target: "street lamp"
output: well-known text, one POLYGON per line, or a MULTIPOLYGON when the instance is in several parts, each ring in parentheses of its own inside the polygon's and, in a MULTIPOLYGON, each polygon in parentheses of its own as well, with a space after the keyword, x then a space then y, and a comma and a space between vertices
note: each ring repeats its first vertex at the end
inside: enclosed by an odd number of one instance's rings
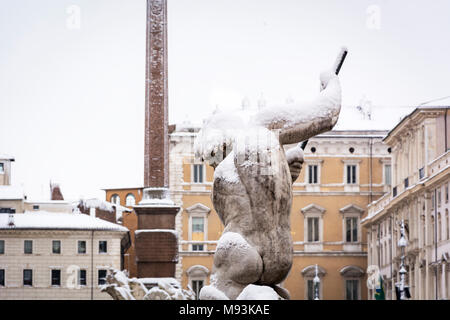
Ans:
POLYGON ((404 220, 402 220, 400 226, 400 238, 398 241, 398 247, 400 247, 401 251, 401 261, 399 273, 400 273, 400 285, 399 289, 400 293, 400 300, 406 300, 405 280, 405 276, 407 272, 407 271, 404 264, 405 256, 405 249, 408 243, 408 242, 405 236, 405 227, 404 220))
POLYGON ((314 288, 314 300, 320 300, 319 297, 319 291, 320 279, 318 275, 318 266, 316 263, 315 268, 315 276, 313 280, 314 288))

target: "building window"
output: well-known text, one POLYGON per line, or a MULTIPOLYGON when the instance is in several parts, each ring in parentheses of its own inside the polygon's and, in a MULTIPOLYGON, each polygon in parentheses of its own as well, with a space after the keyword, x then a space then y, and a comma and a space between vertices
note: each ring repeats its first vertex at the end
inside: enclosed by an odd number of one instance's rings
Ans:
POLYGON ((107 241, 99 241, 99 253, 107 253, 107 241))
POLYGON ((318 165, 308 165, 308 183, 311 184, 317 184, 318 182, 318 165))
POLYGON ((347 184, 356 184, 357 179, 356 174, 357 174, 356 171, 357 166, 355 165, 348 165, 346 166, 347 180, 347 184))
POLYGON ((32 251, 33 247, 33 241, 31 240, 25 240, 24 243, 24 253, 27 254, 32 254, 33 250, 32 251))
POLYGON ((98 270, 98 285, 102 285, 106 284, 106 282, 107 270, 101 269, 102 270, 98 270))
POLYGON ((0 269, 0 286, 5 286, 5 271, 4 269, 0 269))
POLYGON ((445 203, 448 203, 449 199, 449 188, 447 184, 445 187, 445 203))
POLYGON ((0 254, 4 254, 5 252, 5 242, 4 240, 0 240, 0 254))
POLYGON ((204 165, 202 164, 194 164, 193 167, 193 174, 194 172, 193 178, 193 182, 196 183, 203 183, 204 181, 204 165))
POLYGON ((59 240, 53 240, 52 243, 52 253, 55 254, 60 254, 61 252, 61 241, 59 240))
POLYGON ((438 196, 437 203, 438 207, 442 206, 441 205, 441 188, 438 188, 437 193, 437 198, 438 196))
POLYGON ((390 165, 385 165, 384 168, 384 172, 385 184, 387 185, 391 185, 392 181, 391 180, 391 165, 389 164, 390 165))
POLYGON ((133 194, 129 193, 126 197, 126 206, 134 206, 136 201, 135 198, 135 196, 133 194))
MULTIPOLYGON (((307 282, 307 300, 314 300, 316 295, 315 291, 316 289, 313 279, 308 279, 307 282)), ((320 283, 318 283, 316 284, 319 295, 319 300, 320 298, 320 283)))
POLYGON ((39 208, 39 205, 33 205, 33 210, 39 210, 40 206, 39 208))
POLYGON ((345 280, 346 296, 346 300, 359 300, 359 280, 351 279, 349 280, 345 280))
POLYGON ((86 286, 87 280, 87 276, 86 278, 87 273, 85 269, 80 269, 78 275, 78 284, 81 286, 86 286))
POLYGON ((345 219, 346 227, 346 242, 358 242, 358 218, 354 217, 350 217, 345 219))
POLYGON ((188 236, 188 240, 191 241, 198 242, 189 245, 189 250, 196 251, 203 251, 207 249, 207 245, 200 243, 207 240, 208 220, 208 216, 211 210, 206 206, 200 203, 197 203, 185 209, 189 217, 188 236))
POLYGON ((425 176, 425 174, 424 167, 423 167, 419 169, 419 180, 422 180, 425 176))
POLYGON ((0 174, 3 174, 4 172, 4 163, 0 163, 0 174))
POLYGON ((188 282, 192 290, 195 294, 197 299, 199 299, 199 295, 201 288, 205 285, 207 277, 208 277, 209 273, 209 269, 204 266, 200 265, 193 265, 186 270, 186 273, 188 277, 188 282))
MULTIPOLYGON (((192 217, 192 240, 195 241, 204 241, 204 222, 205 218, 201 217, 192 217)), ((195 251, 203 251, 204 249, 204 245, 202 244, 193 244, 192 246, 192 250, 195 251)))
POLYGON ((26 286, 32 286, 33 284, 32 270, 30 269, 24 269, 23 272, 23 285, 26 286))
POLYGON ((191 281, 192 289, 196 295, 196 299, 199 300, 199 295, 200 291, 204 285, 204 281, 202 280, 193 280, 191 281))
POLYGON ((308 242, 318 242, 319 240, 319 219, 318 217, 314 217, 312 218, 307 218, 307 220, 308 230, 307 228, 308 235, 307 240, 308 238, 308 242))
POLYGON ((119 195, 115 194, 111 196, 110 202, 117 205, 120 205, 120 199, 119 195))
POLYGON ((56 270, 51 270, 51 285, 54 286, 60 286, 61 284, 61 270, 55 269, 56 270))
POLYGON ((78 254, 86 254, 86 241, 78 241, 78 254))

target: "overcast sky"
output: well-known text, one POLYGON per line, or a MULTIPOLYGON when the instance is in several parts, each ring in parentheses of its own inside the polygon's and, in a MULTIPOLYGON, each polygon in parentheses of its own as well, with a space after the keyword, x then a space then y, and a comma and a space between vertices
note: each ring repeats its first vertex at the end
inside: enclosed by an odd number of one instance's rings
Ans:
MULTIPOLYGON (((261 97, 269 104, 284 103, 288 98, 296 101, 309 100, 318 93, 318 73, 332 64, 341 46, 347 46, 350 52, 340 75, 343 91, 343 105, 355 106, 364 95, 376 107, 384 106, 387 119, 391 117, 388 106, 399 108, 450 95, 450 40, 450 2, 445 0, 411 1, 317 0, 313 1, 285 0, 169 0, 169 107, 171 124, 188 119, 197 124, 218 105, 224 108, 237 108, 246 97, 254 107, 261 97)), ((0 153, 15 156, 13 184, 23 184, 30 198, 48 198, 48 180, 60 181, 65 198, 92 197, 105 198, 101 188, 142 186, 143 169, 146 0, 0 0, 0 153)))

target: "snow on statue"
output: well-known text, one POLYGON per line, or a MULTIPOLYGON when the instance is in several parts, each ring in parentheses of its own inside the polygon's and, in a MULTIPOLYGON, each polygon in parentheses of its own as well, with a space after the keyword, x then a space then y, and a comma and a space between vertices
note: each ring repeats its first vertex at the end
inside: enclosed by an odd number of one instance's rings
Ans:
POLYGON ((227 113, 216 111, 204 124, 195 142, 196 157, 206 161, 215 168, 212 200, 216 211, 225 227, 224 231, 217 245, 210 285, 201 288, 200 299, 289 299, 289 294, 287 290, 278 286, 287 276, 292 265, 292 253, 293 249, 290 231, 290 214, 292 202, 292 183, 298 178, 303 162, 303 149, 298 145, 285 153, 283 145, 297 143, 304 141, 318 134, 331 130, 337 122, 341 106, 341 86, 337 75, 348 51, 343 48, 332 70, 320 74, 321 90, 317 98, 309 104, 272 107, 256 110, 245 109, 227 113))

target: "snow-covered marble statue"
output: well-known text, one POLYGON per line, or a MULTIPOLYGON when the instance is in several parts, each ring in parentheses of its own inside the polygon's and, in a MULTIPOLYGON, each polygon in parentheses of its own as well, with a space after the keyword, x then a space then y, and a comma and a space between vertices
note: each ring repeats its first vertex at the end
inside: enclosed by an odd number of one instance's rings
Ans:
POLYGON ((239 110, 235 112, 216 112, 205 121, 195 143, 196 156, 207 162, 215 168, 212 199, 216 211, 225 227, 216 249, 211 284, 201 289, 200 299, 289 299, 289 294, 287 290, 278 286, 287 276, 292 265, 292 254, 293 248, 290 230, 290 214, 292 202, 292 185, 299 175, 303 161, 303 152, 299 145, 285 152, 283 145, 297 143, 324 132, 331 130, 337 122, 341 106, 341 88, 337 74, 347 51, 343 49, 333 69, 320 75, 321 90, 317 98, 309 104, 268 107, 258 110, 239 110))

